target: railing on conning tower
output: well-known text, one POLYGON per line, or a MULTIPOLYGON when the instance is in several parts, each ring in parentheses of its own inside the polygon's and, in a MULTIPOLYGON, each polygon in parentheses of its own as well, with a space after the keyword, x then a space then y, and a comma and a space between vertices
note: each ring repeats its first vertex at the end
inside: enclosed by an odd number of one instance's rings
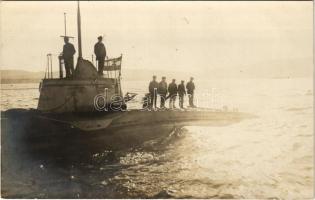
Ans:
POLYGON ((52 54, 50 53, 48 53, 46 57, 47 60, 45 72, 45 76, 44 79, 52 79, 53 77, 53 69, 52 54))
MULTIPOLYGON (((60 79, 65 78, 65 72, 64 74, 65 68, 65 63, 62 54, 54 54, 51 53, 47 54, 47 62, 44 79, 60 79), (58 69, 56 69, 56 66, 54 66, 58 64, 58 69), (59 74, 56 73, 59 72, 59 74)), ((110 78, 118 80, 118 81, 120 85, 121 74, 122 58, 122 54, 120 57, 112 58, 106 58, 104 61, 104 67, 103 71, 105 72, 103 76, 105 78, 110 78)), ((94 63, 97 71, 98 68, 98 64, 97 60, 95 63, 92 55, 92 61, 93 65, 94 63)))
POLYGON ((61 55, 54 54, 50 53, 48 53, 46 57, 47 61, 46 62, 46 66, 44 79, 54 79, 54 75, 55 77, 56 78, 64 78, 63 73, 64 68, 65 70, 64 64, 64 60, 61 55), (55 65, 58 64, 59 76, 55 73, 57 72, 55 65), (54 63, 53 61, 54 59, 54 63))

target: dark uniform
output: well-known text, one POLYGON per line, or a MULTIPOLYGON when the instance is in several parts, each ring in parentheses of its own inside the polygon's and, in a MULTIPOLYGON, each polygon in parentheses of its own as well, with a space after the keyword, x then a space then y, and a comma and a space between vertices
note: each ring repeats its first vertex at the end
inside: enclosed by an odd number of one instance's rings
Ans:
POLYGON ((160 96, 161 100, 160 98, 160 108, 165 108, 165 103, 167 92, 168 92, 167 87, 167 83, 165 81, 161 81, 158 86, 158 92, 160 96))
POLYGON ((173 82, 169 84, 168 89, 170 99, 169 104, 169 108, 175 108, 175 102, 178 90, 177 88, 177 84, 174 82, 173 82))
POLYGON ((156 108, 157 96, 157 90, 159 85, 157 81, 154 80, 150 82, 149 87, 150 98, 151 98, 150 104, 150 108, 153 108, 153 104, 154 104, 154 108, 156 108))
POLYGON ((74 65, 73 56, 75 53, 76 52, 74 47, 72 43, 66 42, 63 47, 63 54, 62 54, 64 61, 66 73, 66 77, 70 77, 74 72, 74 65))
POLYGON ((96 56, 96 60, 98 61, 98 74, 103 75, 104 63, 106 55, 106 52, 105 45, 100 41, 96 43, 94 47, 94 52, 96 56))
POLYGON ((186 85, 187 92, 189 99, 189 104, 191 107, 195 107, 194 102, 193 104, 194 94, 195 86, 193 82, 191 81, 189 81, 186 85))
POLYGON ((186 91, 184 83, 182 81, 182 83, 178 85, 178 90, 179 100, 179 104, 180 108, 183 108, 184 99, 184 95, 186 95, 186 91))

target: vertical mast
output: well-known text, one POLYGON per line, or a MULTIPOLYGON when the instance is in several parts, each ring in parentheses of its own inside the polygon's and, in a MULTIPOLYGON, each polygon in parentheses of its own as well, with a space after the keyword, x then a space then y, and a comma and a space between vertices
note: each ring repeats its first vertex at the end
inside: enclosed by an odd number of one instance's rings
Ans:
POLYGON ((64 21, 65 35, 63 36, 67 36, 66 29, 66 13, 64 13, 64 21))
POLYGON ((79 58, 82 58, 82 51, 81 36, 81 23, 80 8, 79 1, 78 1, 77 16, 78 36, 78 46, 79 54, 79 58))

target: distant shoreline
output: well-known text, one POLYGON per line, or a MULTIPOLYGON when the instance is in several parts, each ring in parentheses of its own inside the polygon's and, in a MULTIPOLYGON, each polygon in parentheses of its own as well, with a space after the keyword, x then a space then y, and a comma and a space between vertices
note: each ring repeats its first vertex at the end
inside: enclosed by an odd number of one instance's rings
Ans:
MULTIPOLYGON (((10 84, 19 84, 36 83, 40 83, 42 79, 1 79, 0 82, 1 85, 10 84)), ((311 78, 312 80, 312 77, 275 77, 271 78, 253 78, 256 79, 277 79, 281 80, 288 79, 306 79, 311 78)), ((138 81, 140 80, 128 79, 124 79, 124 81, 138 81)), ((250 78, 239 78, 242 79, 252 79, 250 78)), ((205 81, 205 79, 200 79, 200 81, 205 81)), ((223 78, 221 79, 225 79, 227 78, 223 78)), ((221 78, 216 78, 219 79, 221 78)), ((143 81, 145 81, 144 79, 143 81)))
MULTIPOLYGON (((233 74, 238 74, 238 76, 232 76, 231 72, 216 70, 212 72, 205 73, 195 72, 178 71, 152 70, 128 69, 124 69, 122 73, 123 74, 122 79, 124 81, 150 81, 152 76, 155 75, 158 77, 166 76, 170 80, 175 77, 178 80, 188 80, 191 76, 195 78, 195 80, 224 79, 285 79, 308 78, 313 78, 312 73, 306 74, 295 74, 291 73, 283 74, 276 73, 270 74, 263 74, 260 76, 255 76, 250 73, 236 72, 233 74)), ((40 71, 38 72, 34 72, 22 70, 0 70, 1 77, 0 84, 12 84, 35 83, 40 83, 45 76, 45 72, 40 71)), ((59 73, 55 72, 52 74, 57 78, 59 77, 59 73)))
POLYGON ((1 79, 1 84, 18 84, 33 83, 40 83, 41 79, 1 79))

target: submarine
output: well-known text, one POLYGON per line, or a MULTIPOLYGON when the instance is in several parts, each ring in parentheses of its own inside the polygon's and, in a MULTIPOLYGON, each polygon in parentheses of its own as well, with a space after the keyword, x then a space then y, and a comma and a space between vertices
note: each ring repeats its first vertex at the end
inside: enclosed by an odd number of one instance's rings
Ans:
MULTIPOLYGON (((59 77, 54 77, 52 66, 52 58, 51 54, 47 54, 47 63, 45 75, 39 86, 40 95, 38 101, 37 109, 25 110, 27 109, 13 109, 2 112, 1 121, 2 136, 15 136, 31 143, 28 147, 39 149, 53 146, 57 149, 63 147, 72 148, 74 144, 79 144, 79 146, 98 146, 103 147, 104 143, 115 148, 118 146, 117 141, 128 140, 130 145, 134 146, 145 138, 149 140, 158 135, 168 134, 177 130, 185 126, 222 126, 240 122, 245 119, 256 117, 251 114, 224 110, 218 110, 206 108, 167 109, 159 110, 137 109, 128 109, 128 101, 132 100, 136 94, 128 93, 124 97, 121 85, 122 72, 121 74, 123 54, 115 58, 106 58, 105 61, 104 75, 98 75, 96 66, 90 61, 82 57, 81 32, 81 22, 80 5, 78 1, 77 11, 78 53, 77 63, 73 75, 69 78, 63 77, 64 60, 59 55, 59 77), (115 138, 115 145, 111 142, 115 138)), ((2 139, 2 145, 6 141, 2 139)))

